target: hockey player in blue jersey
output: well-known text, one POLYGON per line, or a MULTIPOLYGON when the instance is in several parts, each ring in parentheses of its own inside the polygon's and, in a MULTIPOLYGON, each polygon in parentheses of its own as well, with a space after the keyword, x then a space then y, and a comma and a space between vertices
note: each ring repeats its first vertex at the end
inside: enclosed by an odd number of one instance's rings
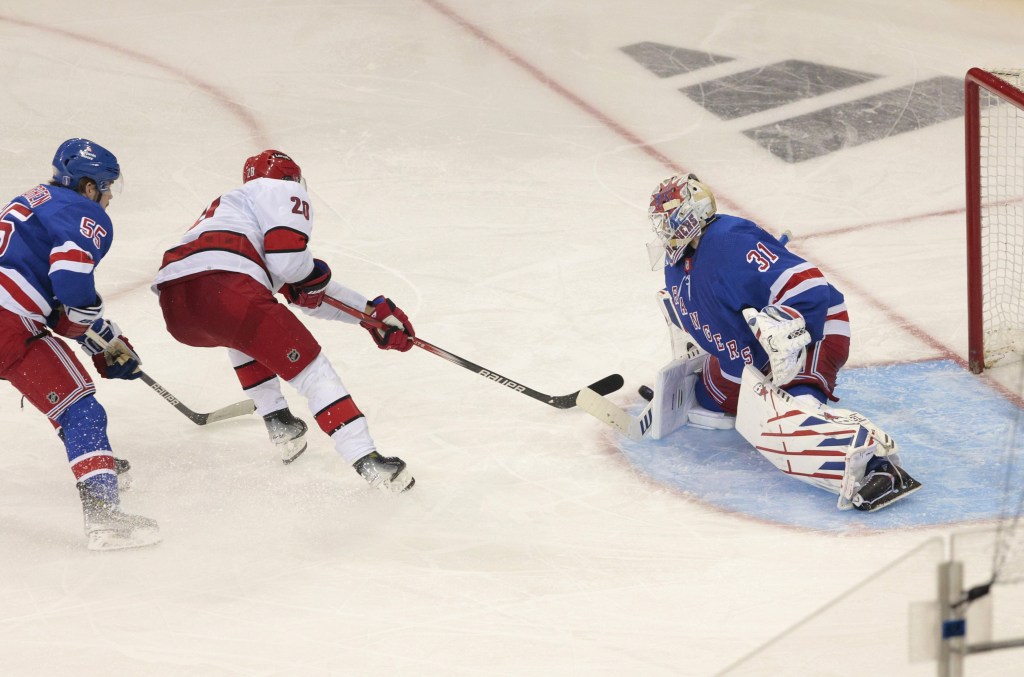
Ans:
MULTIPOLYGON (((674 399, 690 403, 683 422, 715 428, 735 427, 765 456, 786 473, 840 495, 838 507, 872 511, 907 496, 921 486, 900 465, 896 442, 857 412, 832 408, 837 374, 847 361, 850 345, 850 324, 843 294, 829 283, 819 268, 788 250, 780 241, 750 220, 717 212, 714 194, 692 174, 665 179, 652 194, 649 213, 656 237, 649 247, 653 266, 664 266, 665 288, 660 294, 671 328, 681 329, 700 350, 691 350, 688 359, 677 348, 677 380, 692 390, 674 399)), ((679 415, 667 404, 664 415, 679 415)))
POLYGON ((53 181, 35 186, 14 199, 0 211, 0 378, 8 381, 51 421, 63 440, 82 504, 89 549, 104 550, 150 545, 161 540, 156 521, 120 510, 116 462, 106 432, 106 412, 96 399, 94 381, 60 336, 75 340, 90 357, 104 378, 136 379, 140 359, 116 324, 104 317, 104 304, 95 286, 94 271, 111 246, 114 228, 106 210, 121 172, 114 154, 88 139, 73 138, 60 145, 53 159, 53 181))

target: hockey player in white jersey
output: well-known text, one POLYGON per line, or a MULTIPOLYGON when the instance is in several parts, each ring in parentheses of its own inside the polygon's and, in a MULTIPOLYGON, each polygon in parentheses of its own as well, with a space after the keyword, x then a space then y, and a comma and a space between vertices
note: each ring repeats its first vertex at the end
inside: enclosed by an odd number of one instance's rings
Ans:
POLYGON ((121 171, 114 154, 88 139, 72 138, 60 145, 53 159, 53 180, 36 186, 10 201, 0 212, 0 379, 7 380, 50 420, 63 440, 82 503, 89 549, 106 550, 150 545, 161 540, 155 520, 121 511, 117 473, 127 464, 113 456, 107 435, 107 414, 95 397, 95 384, 76 356, 58 336, 74 339, 91 358, 103 378, 137 379, 140 359, 117 325, 104 317, 104 304, 95 286, 94 271, 111 247, 114 226, 106 212, 121 171), (85 336, 89 329, 103 338, 104 347, 85 336))
POLYGON ((326 294, 368 314, 392 328, 383 331, 364 325, 380 349, 406 351, 413 346, 414 329, 405 313, 383 295, 371 300, 333 280, 327 263, 313 257, 308 245, 313 228, 313 210, 299 166, 287 154, 268 149, 245 160, 242 186, 215 198, 176 246, 167 251, 152 287, 159 295, 167 330, 180 342, 195 347, 225 347, 244 392, 251 397, 284 464, 292 462, 306 450, 307 423, 292 414, 280 389, 283 378, 305 398, 317 426, 332 439, 336 450, 370 485, 395 494, 411 488, 415 481, 400 458, 379 455, 365 419, 311 332, 293 313, 273 297, 279 291, 290 304, 317 318, 353 323, 356 319, 322 302, 326 294))
POLYGON ((676 360, 662 371, 660 392, 655 392, 650 423, 660 436, 685 423, 714 428, 734 427, 762 454, 786 474, 838 494, 838 507, 873 511, 906 497, 922 486, 902 468, 896 442, 860 413, 834 408, 836 376, 847 360, 850 342, 850 325, 844 298, 817 267, 793 253, 769 233, 747 219, 718 213, 712 191, 692 174, 667 178, 652 194, 649 211, 656 237, 649 247, 653 267, 664 267, 665 285, 659 296, 677 346, 688 340, 700 348, 685 354, 677 349, 676 360))

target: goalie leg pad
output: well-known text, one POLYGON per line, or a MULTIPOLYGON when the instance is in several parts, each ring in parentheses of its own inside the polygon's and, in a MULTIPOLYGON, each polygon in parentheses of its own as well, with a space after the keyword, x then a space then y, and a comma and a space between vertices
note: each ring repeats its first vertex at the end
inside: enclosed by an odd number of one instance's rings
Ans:
POLYGON ((896 463, 899 464, 899 446, 895 440, 876 425, 860 413, 845 409, 823 408, 838 420, 855 422, 868 430, 877 446, 874 453, 878 456, 893 456, 896 463))
POLYGON ((846 410, 834 410, 802 401, 781 390, 754 368, 747 366, 743 374, 736 428, 751 445, 782 471, 805 482, 839 495, 836 507, 842 510, 852 508, 855 494, 864 486, 867 464, 874 456, 888 456, 898 465, 897 445, 892 439, 860 414, 846 410))

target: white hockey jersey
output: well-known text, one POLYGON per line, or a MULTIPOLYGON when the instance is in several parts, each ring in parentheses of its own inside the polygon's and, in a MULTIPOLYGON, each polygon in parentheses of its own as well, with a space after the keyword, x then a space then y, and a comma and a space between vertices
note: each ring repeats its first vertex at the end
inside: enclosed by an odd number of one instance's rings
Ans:
POLYGON ((224 271, 245 273, 275 293, 285 284, 302 280, 313 271, 313 257, 307 246, 312 230, 312 211, 308 195, 302 185, 296 182, 259 177, 215 199, 184 236, 180 244, 165 253, 154 287, 169 281, 210 271, 224 271))
MULTIPOLYGON (((286 284, 301 281, 313 271, 313 256, 307 245, 312 233, 313 215, 309 195, 300 183, 270 178, 257 178, 215 199, 186 233, 179 244, 165 252, 160 269, 152 285, 153 291, 159 294, 159 287, 164 283, 213 271, 237 272, 250 276, 275 293, 286 284)), ((332 280, 327 289, 328 294, 358 309, 364 308, 368 298, 332 280)), ((325 306, 313 310, 303 309, 307 314, 350 322, 355 320, 338 311, 325 306)))

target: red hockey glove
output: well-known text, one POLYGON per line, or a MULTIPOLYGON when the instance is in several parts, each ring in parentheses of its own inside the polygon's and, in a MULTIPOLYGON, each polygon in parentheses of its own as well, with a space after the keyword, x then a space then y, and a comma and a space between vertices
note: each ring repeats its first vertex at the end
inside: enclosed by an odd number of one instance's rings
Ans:
POLYGON ((378 347, 384 350, 398 350, 402 352, 408 351, 414 344, 411 339, 415 337, 415 332, 406 314, 393 303, 390 299, 383 296, 379 296, 370 302, 372 309, 370 316, 388 325, 388 329, 379 329, 361 321, 359 325, 368 330, 378 347))
POLYGON ((284 285, 282 292, 291 304, 313 309, 318 307, 322 304, 326 289, 331 277, 331 271, 328 265, 322 260, 314 259, 314 267, 312 273, 303 280, 299 282, 284 285))
POLYGON ((47 320, 47 325, 52 328, 54 332, 63 336, 76 339, 82 336, 93 323, 102 316, 104 309, 103 301, 98 295, 94 305, 82 307, 76 307, 60 305, 56 307, 47 320))
POLYGON ((121 332, 119 327, 113 322, 100 318, 91 325, 92 331, 99 335, 102 343, 85 334, 76 339, 91 357, 98 373, 104 378, 112 378, 130 380, 139 378, 141 374, 138 370, 141 364, 141 360, 126 337, 121 332))

